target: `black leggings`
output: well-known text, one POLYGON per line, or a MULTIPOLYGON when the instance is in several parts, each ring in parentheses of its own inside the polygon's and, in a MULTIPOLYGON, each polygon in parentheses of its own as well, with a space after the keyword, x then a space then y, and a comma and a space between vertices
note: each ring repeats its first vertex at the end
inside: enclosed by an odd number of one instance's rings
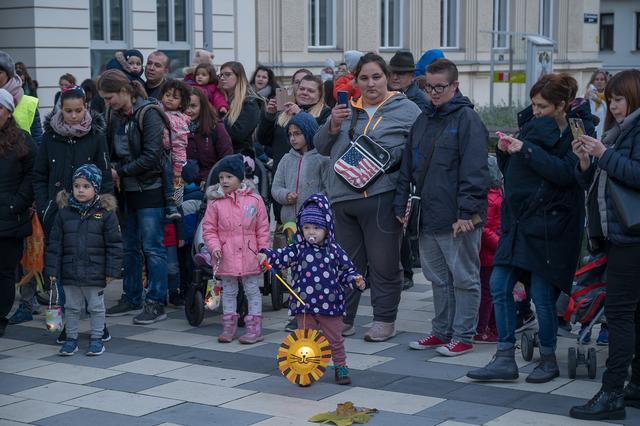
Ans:
POLYGON ((611 245, 608 250, 607 281, 607 292, 605 304, 605 315, 607 319, 609 334, 609 357, 607 361, 607 368, 603 375, 603 388, 608 391, 621 391, 627 378, 629 365, 632 364, 632 382, 640 385, 640 278, 640 245, 630 246, 621 246, 611 245))
POLYGON ((0 237, 0 318, 5 318, 10 311, 13 305, 15 297, 15 288, 16 268, 23 254, 23 239, 0 237))

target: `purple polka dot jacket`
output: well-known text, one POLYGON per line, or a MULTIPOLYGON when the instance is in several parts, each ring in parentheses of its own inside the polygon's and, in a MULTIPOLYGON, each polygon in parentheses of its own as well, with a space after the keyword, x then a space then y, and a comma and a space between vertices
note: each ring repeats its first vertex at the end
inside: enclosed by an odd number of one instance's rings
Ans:
POLYGON ((297 216, 297 231, 294 237, 295 242, 289 246, 275 250, 267 249, 260 250, 267 255, 269 263, 277 270, 291 268, 292 274, 292 283, 288 283, 304 302, 305 307, 294 297, 290 297, 289 310, 291 315, 309 313, 330 316, 342 316, 344 312, 345 294, 345 287, 356 289, 355 279, 359 274, 348 255, 334 239, 334 223, 333 216, 328 199, 323 194, 313 194, 303 204, 297 216), (315 204, 325 213, 328 226, 327 235, 321 245, 309 243, 304 238, 300 221, 301 212, 310 204, 315 204))

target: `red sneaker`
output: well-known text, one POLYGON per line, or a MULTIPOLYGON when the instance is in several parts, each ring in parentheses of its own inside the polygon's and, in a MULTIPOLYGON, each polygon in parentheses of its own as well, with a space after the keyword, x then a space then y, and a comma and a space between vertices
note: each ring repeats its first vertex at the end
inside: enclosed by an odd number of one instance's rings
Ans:
POLYGON ((497 341, 497 336, 491 332, 487 331, 487 332, 480 334, 478 334, 473 337, 473 341, 474 343, 483 344, 487 344, 496 343, 497 341))
POLYGON ((442 346, 448 343, 444 341, 432 334, 431 334, 426 337, 420 340, 411 342, 409 343, 409 347, 413 349, 420 350, 424 350, 430 348, 442 346))
POLYGON ((458 356, 473 350, 473 345, 456 340, 452 340, 448 345, 438 347, 436 350, 440 355, 452 357, 458 356))

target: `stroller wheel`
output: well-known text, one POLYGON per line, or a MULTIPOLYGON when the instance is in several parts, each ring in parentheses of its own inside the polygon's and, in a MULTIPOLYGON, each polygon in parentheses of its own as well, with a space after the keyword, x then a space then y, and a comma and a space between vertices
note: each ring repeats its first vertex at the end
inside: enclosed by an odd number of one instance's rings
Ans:
POLYGON ((591 348, 588 350, 587 357, 588 377, 591 379, 595 379, 597 371, 597 357, 596 350, 595 348, 591 348))
POLYGON ((204 301, 202 293, 199 289, 195 288, 190 288, 187 293, 185 299, 185 314, 190 325, 194 326, 198 326, 202 323, 204 316, 204 301))
POLYGON ((577 355, 576 348, 572 347, 568 349, 568 375, 570 379, 575 379, 576 375, 577 363, 577 355))
POLYGON ((534 341, 535 337, 528 332, 524 332, 521 336, 521 348, 523 359, 526 361, 531 361, 533 357, 534 341))

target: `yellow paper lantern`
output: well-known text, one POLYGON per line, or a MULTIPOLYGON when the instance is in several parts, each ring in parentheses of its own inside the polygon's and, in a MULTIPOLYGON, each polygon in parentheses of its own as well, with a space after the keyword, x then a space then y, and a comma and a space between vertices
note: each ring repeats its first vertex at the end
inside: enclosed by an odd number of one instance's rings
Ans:
POLYGON ((279 349, 277 358, 279 370, 290 382, 303 386, 308 386, 322 377, 331 358, 331 351, 329 347, 329 343, 322 333, 318 330, 310 329, 298 329, 285 337, 279 349))

